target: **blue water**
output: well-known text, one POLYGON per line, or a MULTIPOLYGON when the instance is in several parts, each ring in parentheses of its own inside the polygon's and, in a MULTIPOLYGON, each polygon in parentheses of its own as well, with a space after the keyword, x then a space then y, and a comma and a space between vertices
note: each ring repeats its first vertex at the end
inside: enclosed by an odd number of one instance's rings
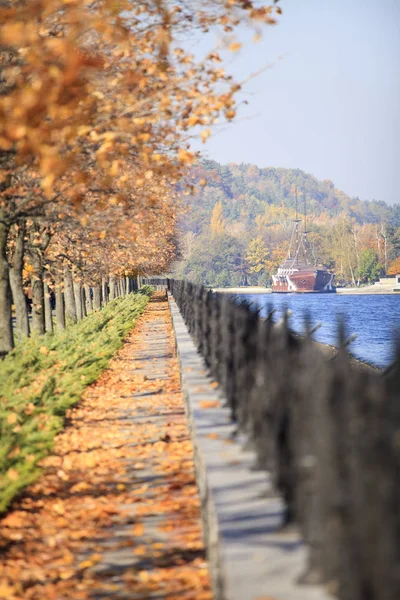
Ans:
POLYGON ((276 309, 276 318, 281 317, 286 307, 293 311, 290 320, 291 328, 298 333, 304 333, 304 313, 306 309, 310 310, 313 326, 319 322, 323 324, 312 337, 317 341, 337 346, 337 315, 344 315, 348 335, 357 334, 356 340, 352 342, 349 348, 355 357, 380 367, 387 367, 394 358, 394 331, 400 329, 400 295, 386 295, 292 294, 260 294, 256 295, 240 294, 239 299, 244 299, 261 308, 261 315, 266 316, 269 305, 276 309))

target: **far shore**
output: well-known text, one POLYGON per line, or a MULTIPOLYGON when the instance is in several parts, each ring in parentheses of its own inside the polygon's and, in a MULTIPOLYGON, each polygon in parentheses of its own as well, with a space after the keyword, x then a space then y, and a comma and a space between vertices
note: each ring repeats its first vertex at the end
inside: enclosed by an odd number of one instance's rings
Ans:
MULTIPOLYGON (((346 294, 363 295, 392 294, 396 294, 400 296, 400 292, 393 291, 393 285, 388 286, 376 284, 378 285, 367 286, 358 288, 337 288, 335 293, 346 295, 346 294)), ((268 294, 272 293, 271 288, 266 288, 258 286, 249 286, 247 287, 212 288, 214 292, 236 294, 268 294)))
POLYGON ((211 288, 215 292, 223 293, 240 294, 262 294, 271 293, 271 288, 267 288, 259 286, 247 286, 243 287, 219 288, 211 288))
POLYGON ((382 294, 398 294, 400 297, 400 291, 393 291, 394 284, 388 285, 377 284, 375 285, 368 286, 357 288, 337 288, 335 293, 342 294, 369 294, 373 295, 382 294))

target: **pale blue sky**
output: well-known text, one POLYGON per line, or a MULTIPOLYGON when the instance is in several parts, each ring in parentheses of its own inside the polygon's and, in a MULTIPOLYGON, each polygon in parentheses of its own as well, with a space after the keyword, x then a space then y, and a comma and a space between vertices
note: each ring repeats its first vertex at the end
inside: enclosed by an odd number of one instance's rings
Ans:
MULTIPOLYGON (((322 179, 330 179, 346 193, 365 199, 383 200, 390 203, 400 202, 400 188, 397 177, 400 161, 400 0, 281 0, 283 13, 278 26, 267 29, 261 42, 248 44, 239 55, 228 54, 230 72, 239 80, 269 63, 274 66, 248 84, 242 98, 248 99, 250 105, 240 108, 238 121, 216 133, 202 149, 207 156, 222 162, 241 162, 256 163, 259 167, 272 166, 299 168, 322 179)), ((202 49, 197 45, 196 53, 202 49)))

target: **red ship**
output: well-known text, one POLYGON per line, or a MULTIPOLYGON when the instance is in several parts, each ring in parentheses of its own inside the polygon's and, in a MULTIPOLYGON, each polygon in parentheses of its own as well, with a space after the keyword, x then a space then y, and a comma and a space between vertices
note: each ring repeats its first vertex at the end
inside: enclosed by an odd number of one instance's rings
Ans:
POLYGON ((276 274, 272 276, 273 281, 272 292, 288 293, 292 292, 303 293, 332 293, 337 290, 333 285, 333 281, 334 275, 324 265, 318 265, 310 245, 307 239, 308 232, 306 228, 307 221, 306 214, 306 204, 304 201, 304 230, 299 232, 299 225, 300 221, 297 217, 297 189, 296 191, 296 220, 295 218, 288 254, 286 258, 279 267, 276 274))

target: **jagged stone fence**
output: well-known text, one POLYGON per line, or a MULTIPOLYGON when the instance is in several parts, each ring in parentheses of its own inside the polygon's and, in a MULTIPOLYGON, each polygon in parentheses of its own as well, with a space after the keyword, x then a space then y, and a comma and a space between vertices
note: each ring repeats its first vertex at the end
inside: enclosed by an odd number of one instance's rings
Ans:
POLYGON ((290 331, 288 317, 275 324, 272 307, 267 318, 262 318, 256 310, 244 303, 239 304, 224 294, 215 294, 202 286, 185 281, 169 280, 168 286, 211 374, 219 383, 240 431, 246 433, 256 452, 257 467, 270 472, 286 506, 285 523, 296 522, 309 549, 309 565, 303 581, 326 584, 333 595, 341 600, 398 600, 400 596, 400 351, 397 343, 397 359, 385 372, 354 365, 347 349, 345 324, 338 322, 338 352, 329 360, 312 339, 311 318, 305 315, 307 335, 302 339, 290 331))

